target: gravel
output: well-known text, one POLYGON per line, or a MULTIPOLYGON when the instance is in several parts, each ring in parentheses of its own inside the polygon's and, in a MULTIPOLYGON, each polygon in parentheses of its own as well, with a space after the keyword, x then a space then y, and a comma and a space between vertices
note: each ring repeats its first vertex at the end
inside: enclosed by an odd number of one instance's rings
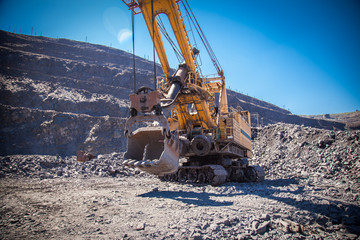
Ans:
POLYGON ((360 160, 359 131, 332 131, 287 124, 277 124, 253 130, 253 148, 254 156, 251 162, 265 167, 267 175, 263 183, 229 183, 216 187, 205 185, 162 182, 157 178, 133 169, 122 167, 123 153, 102 154, 87 162, 77 162, 75 157, 68 157, 33 155, 17 155, 0 157, 0 214, 0 239, 46 239, 50 238, 109 239, 360 239, 360 185, 359 176, 360 160))
POLYGON ((63 157, 47 155, 13 155, 0 157, 0 177, 13 178, 21 178, 25 177, 39 179, 67 178, 71 177, 74 178, 78 177, 83 178, 87 178, 96 176, 103 177, 123 177, 136 175, 143 176, 147 174, 135 169, 126 168, 122 165, 123 153, 114 153, 110 154, 98 155, 96 158, 85 162, 78 162, 76 156, 63 157))

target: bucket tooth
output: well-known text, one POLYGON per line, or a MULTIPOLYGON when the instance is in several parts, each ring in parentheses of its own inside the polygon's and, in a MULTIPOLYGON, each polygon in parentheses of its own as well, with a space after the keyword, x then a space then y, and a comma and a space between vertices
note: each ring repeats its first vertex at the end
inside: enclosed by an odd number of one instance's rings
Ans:
POLYGON ((143 163, 143 161, 139 161, 135 163, 134 166, 138 168, 141 168, 143 163))
POLYGON ((138 166, 141 168, 147 168, 152 166, 153 164, 153 162, 151 161, 144 161, 141 163, 142 164, 138 166))
POLYGON ((126 166, 134 168, 136 166, 134 166, 136 162, 136 161, 130 159, 130 160, 123 161, 125 162, 123 164, 126 166))

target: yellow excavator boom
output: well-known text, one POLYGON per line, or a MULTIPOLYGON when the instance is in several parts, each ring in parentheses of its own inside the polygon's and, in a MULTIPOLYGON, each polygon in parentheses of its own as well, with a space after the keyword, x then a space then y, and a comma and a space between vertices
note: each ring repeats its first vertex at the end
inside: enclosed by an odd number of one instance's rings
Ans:
POLYGON ((174 32, 174 34, 183 56, 186 64, 189 68, 191 72, 195 72, 196 68, 194 60, 194 54, 188 37, 183 19, 177 3, 179 1, 171 0, 144 0, 128 1, 124 0, 125 4, 126 4, 132 9, 136 8, 139 11, 136 13, 142 13, 147 27, 151 37, 153 40, 157 54, 159 58, 162 68, 167 80, 170 78, 170 69, 160 30, 157 21, 156 17, 160 14, 165 14, 167 17, 174 32))

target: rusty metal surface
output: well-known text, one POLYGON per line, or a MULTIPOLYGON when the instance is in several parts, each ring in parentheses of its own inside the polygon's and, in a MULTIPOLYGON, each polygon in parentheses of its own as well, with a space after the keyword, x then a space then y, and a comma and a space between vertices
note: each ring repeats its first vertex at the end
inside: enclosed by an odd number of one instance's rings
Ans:
POLYGON ((141 128, 137 130, 132 134, 128 136, 128 144, 127 151, 124 156, 125 161, 124 164, 130 167, 136 167, 143 171, 156 175, 161 176, 175 172, 178 170, 180 153, 180 141, 177 132, 165 132, 163 127, 148 127, 144 128, 141 128))
POLYGON ((155 91, 140 91, 142 92, 138 92, 135 94, 130 94, 129 96, 131 104, 131 108, 135 109, 139 112, 148 112, 152 111, 154 106, 160 104, 160 97, 159 92, 155 91))

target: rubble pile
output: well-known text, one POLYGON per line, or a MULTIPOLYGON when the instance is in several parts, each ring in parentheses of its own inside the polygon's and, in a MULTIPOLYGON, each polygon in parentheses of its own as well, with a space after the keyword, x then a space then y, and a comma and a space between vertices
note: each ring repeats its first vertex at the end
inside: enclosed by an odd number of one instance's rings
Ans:
POLYGON ((328 186, 329 192, 341 189, 342 193, 337 193, 350 200, 360 201, 360 180, 359 176, 360 168, 360 131, 333 131, 288 124, 281 124, 280 123, 261 128, 257 128, 253 129, 253 153, 254 151, 253 163, 261 165, 266 169, 266 179, 288 179, 295 178, 314 186, 328 186))
POLYGON ((65 157, 45 155, 16 155, 0 157, 0 177, 19 178, 25 177, 34 178, 46 179, 74 177, 92 177, 96 176, 103 177, 119 177, 139 175, 141 176, 145 174, 135 169, 126 168, 122 165, 123 153, 114 153, 110 154, 99 155, 95 158, 85 162, 78 162, 76 156, 69 157, 65 157))
MULTIPOLYGON (((265 127, 253 129, 253 153, 252 164, 257 164, 265 167, 267 179, 290 179, 295 178, 303 180, 312 185, 328 185, 355 190, 360 189, 360 181, 359 177, 360 167, 360 131, 333 131, 288 124, 276 124, 265 127)), ((121 165, 124 153, 111 153, 98 156, 86 162, 77 162, 76 156, 68 157, 45 155, 13 155, 0 157, 0 177, 38 177, 43 178, 83 176, 100 176, 104 177, 120 173, 124 175, 132 173, 133 170, 125 168, 121 165)), ((360 200, 360 192, 356 196, 360 200)))

